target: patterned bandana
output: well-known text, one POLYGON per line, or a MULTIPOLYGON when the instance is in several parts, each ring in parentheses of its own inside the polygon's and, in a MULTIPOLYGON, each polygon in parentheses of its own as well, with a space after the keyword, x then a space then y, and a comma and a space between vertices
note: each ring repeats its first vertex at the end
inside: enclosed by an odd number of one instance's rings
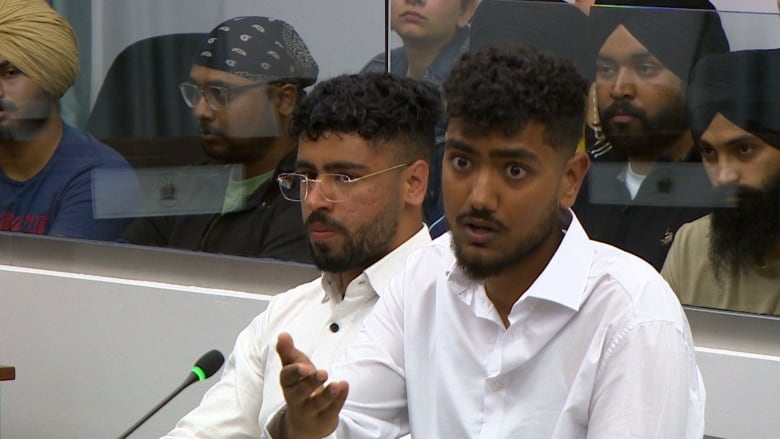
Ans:
POLYGON ((265 17, 239 17, 225 21, 212 30, 198 51, 194 64, 231 73, 235 75, 263 83, 276 82, 293 82, 303 87, 313 84, 317 80, 318 66, 303 40, 291 25, 283 21, 265 17))

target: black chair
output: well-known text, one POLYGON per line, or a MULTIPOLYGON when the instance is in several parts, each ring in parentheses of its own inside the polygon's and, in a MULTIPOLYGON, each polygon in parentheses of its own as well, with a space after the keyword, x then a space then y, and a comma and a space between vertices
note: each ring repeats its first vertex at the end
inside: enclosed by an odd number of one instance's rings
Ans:
POLYGON ((135 166, 165 166, 194 163, 205 157, 197 137, 198 129, 196 122, 180 95, 178 84, 188 78, 194 55, 207 35, 206 33, 184 33, 157 36, 138 41, 124 49, 115 59, 109 69, 97 97, 86 126, 86 130, 118 150, 135 166))

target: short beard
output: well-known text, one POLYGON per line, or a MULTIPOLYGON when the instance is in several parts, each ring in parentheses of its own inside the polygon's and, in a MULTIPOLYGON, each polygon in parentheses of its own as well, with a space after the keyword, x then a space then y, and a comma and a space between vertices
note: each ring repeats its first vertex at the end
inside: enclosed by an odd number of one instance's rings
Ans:
POLYGON ((600 113, 601 121, 608 121, 603 124, 604 133, 609 142, 630 157, 637 156, 657 155, 661 153, 688 130, 689 123, 687 111, 683 100, 677 99, 650 119, 644 110, 635 107, 626 101, 617 101, 600 113), (609 121, 619 110, 638 119, 642 127, 641 132, 630 132, 627 127, 611 124, 609 121))
POLYGON ((334 229, 344 237, 344 243, 342 247, 337 249, 323 244, 314 244, 309 241, 309 246, 315 265, 320 269, 327 272, 338 273, 359 268, 366 268, 379 260, 391 251, 392 244, 398 229, 401 208, 399 199, 391 199, 385 206, 374 218, 352 233, 344 226, 334 220, 322 211, 313 211, 306 220, 306 225, 315 221, 325 224, 334 229))
MULTIPOLYGON (((455 254, 458 265, 468 277, 474 280, 480 280, 499 275, 521 262, 540 247, 558 225, 558 202, 554 197, 546 207, 542 219, 524 239, 503 255, 493 259, 487 259, 479 257, 473 257, 466 254, 458 241, 457 237, 453 235, 451 246, 455 254)), ((459 215, 457 221, 467 217, 478 218, 498 223, 489 212, 472 210, 464 214, 459 215)))
POLYGON ((753 267, 762 265, 767 255, 777 248, 780 238, 780 170, 769 181, 765 188, 759 190, 742 186, 732 186, 715 189, 719 193, 736 193, 739 201, 736 207, 714 209, 711 216, 709 257, 717 281, 722 281, 724 273, 736 279, 753 267))

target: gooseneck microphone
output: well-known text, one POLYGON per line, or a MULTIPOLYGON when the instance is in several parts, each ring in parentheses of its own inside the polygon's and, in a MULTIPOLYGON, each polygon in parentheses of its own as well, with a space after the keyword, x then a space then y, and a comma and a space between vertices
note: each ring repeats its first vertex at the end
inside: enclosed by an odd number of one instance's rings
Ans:
POLYGON ((211 350, 199 358, 193 367, 190 373, 182 384, 150 411, 120 436, 119 439, 125 439, 182 391, 190 385, 197 381, 202 381, 210 377, 221 368, 224 362, 224 356, 219 350, 211 350))

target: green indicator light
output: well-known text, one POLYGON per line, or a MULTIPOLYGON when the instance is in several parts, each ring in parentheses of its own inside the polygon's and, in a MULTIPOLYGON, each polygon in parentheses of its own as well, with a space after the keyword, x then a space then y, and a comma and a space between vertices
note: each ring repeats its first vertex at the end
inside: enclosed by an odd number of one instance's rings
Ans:
POLYGON ((206 374, 200 367, 196 366, 192 368, 192 373, 196 375, 197 376, 199 381, 205 380, 206 378, 206 374))

